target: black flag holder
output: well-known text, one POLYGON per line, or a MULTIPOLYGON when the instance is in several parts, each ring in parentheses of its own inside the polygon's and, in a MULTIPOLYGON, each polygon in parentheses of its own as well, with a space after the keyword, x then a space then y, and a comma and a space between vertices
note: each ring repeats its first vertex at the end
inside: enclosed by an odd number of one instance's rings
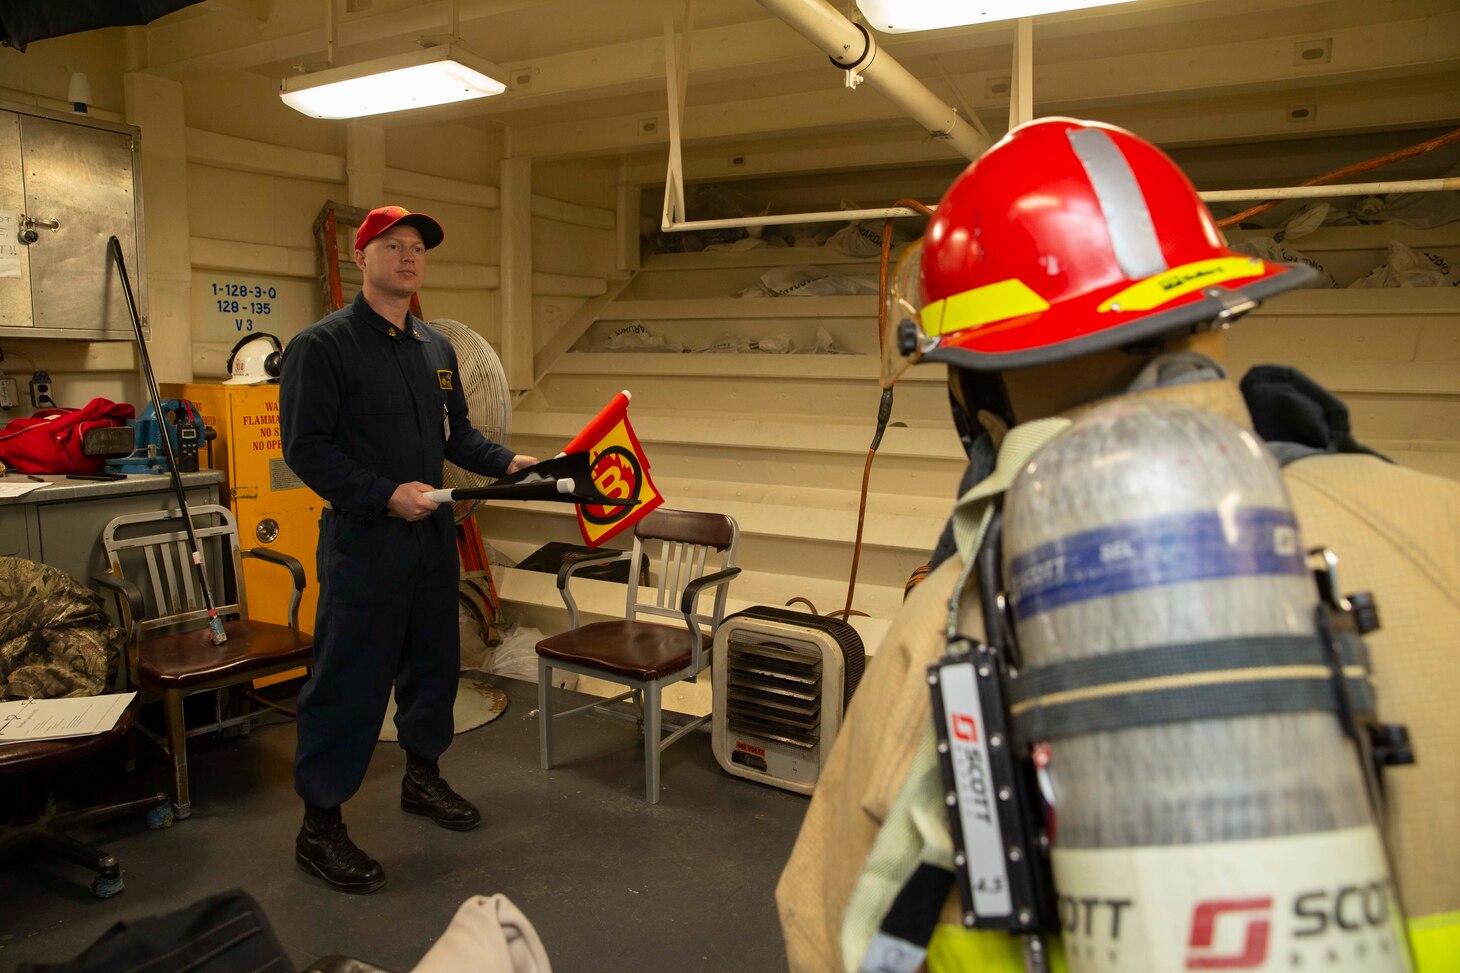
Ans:
POLYGON ((485 487, 444 489, 427 492, 426 496, 434 502, 443 503, 465 500, 488 500, 544 501, 607 506, 633 506, 640 502, 637 498, 620 498, 608 496, 599 491, 591 476, 590 454, 585 451, 561 455, 500 479, 485 487))

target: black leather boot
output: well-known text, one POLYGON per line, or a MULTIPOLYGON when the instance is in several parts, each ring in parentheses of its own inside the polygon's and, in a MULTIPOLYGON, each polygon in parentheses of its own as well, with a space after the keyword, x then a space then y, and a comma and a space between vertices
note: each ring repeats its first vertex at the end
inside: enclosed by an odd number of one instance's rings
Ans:
POLYGON ((406 772, 402 782, 401 807, 405 811, 430 817, 441 827, 459 831, 466 831, 476 828, 480 822, 480 815, 476 807, 458 794, 441 778, 437 762, 426 760, 408 752, 406 772))
POLYGON ((356 894, 375 892, 385 884, 385 875, 381 865, 356 846, 348 836, 339 807, 324 809, 306 805, 303 827, 296 840, 296 861, 304 872, 318 876, 337 889, 356 894))

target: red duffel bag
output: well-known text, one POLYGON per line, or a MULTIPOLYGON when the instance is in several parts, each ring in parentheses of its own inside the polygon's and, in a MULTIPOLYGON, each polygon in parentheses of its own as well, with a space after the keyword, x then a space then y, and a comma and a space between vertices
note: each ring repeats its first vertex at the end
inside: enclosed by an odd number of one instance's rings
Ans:
POLYGON ((84 455, 83 450, 83 435, 88 428, 121 426, 135 416, 133 405, 96 398, 82 408, 42 410, 30 417, 15 418, 0 431, 0 460, 6 468, 24 473, 83 473, 100 471, 105 457, 84 455))

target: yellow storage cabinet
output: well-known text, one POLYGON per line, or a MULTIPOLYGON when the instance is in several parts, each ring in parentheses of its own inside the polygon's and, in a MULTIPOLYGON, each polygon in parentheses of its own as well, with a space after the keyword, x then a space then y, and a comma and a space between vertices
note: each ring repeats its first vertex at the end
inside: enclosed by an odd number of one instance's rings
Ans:
MULTIPOLYGON (((316 549, 322 501, 284 464, 279 419, 279 385, 233 385, 196 383, 163 386, 163 396, 190 400, 201 410, 205 424, 217 432, 212 445, 212 464, 225 474, 219 491, 237 518, 241 545, 246 549, 265 547, 292 555, 302 563, 308 583, 299 609, 300 630, 312 634, 318 597, 316 549)), ((253 619, 286 623, 293 582, 276 566, 246 558, 244 568, 249 614, 253 619)), ((206 449, 201 461, 208 462, 206 449)))

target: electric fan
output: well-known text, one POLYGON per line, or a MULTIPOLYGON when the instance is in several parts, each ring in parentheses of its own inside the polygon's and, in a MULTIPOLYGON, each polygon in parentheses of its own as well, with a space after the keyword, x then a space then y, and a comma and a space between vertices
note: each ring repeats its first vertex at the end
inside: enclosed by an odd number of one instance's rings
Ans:
MULTIPOLYGON (((510 433, 510 394, 504 370, 499 358, 486 339, 460 322, 448 319, 437 319, 429 322, 430 326, 446 336, 456 353, 458 365, 457 381, 465 396, 472 425, 491 441, 506 446, 510 433)), ((443 486, 448 489, 481 487, 492 483, 492 479, 464 470, 447 460, 443 470, 443 486)), ((460 522, 470 515, 480 501, 466 500, 452 502, 455 521, 460 522)))
MULTIPOLYGON (((457 359, 457 382, 466 398, 470 423, 491 441, 505 445, 510 434, 510 398, 505 373, 498 357, 486 339, 462 323, 447 318, 429 321, 430 326, 445 336, 455 351, 457 359)), ((500 689, 470 677, 461 677, 453 711, 454 733, 460 733, 484 724, 500 715, 507 705, 506 695, 500 689)), ((485 629, 490 601, 487 584, 472 580, 464 570, 460 595, 461 604, 478 618, 485 629)), ((448 461, 443 466, 443 485, 449 489, 487 486, 494 480, 465 470, 448 461)), ((396 709, 393 689, 378 740, 393 741, 398 739, 394 718, 396 709)), ((459 523, 471 515, 479 501, 465 500, 452 503, 454 519, 459 523)))

